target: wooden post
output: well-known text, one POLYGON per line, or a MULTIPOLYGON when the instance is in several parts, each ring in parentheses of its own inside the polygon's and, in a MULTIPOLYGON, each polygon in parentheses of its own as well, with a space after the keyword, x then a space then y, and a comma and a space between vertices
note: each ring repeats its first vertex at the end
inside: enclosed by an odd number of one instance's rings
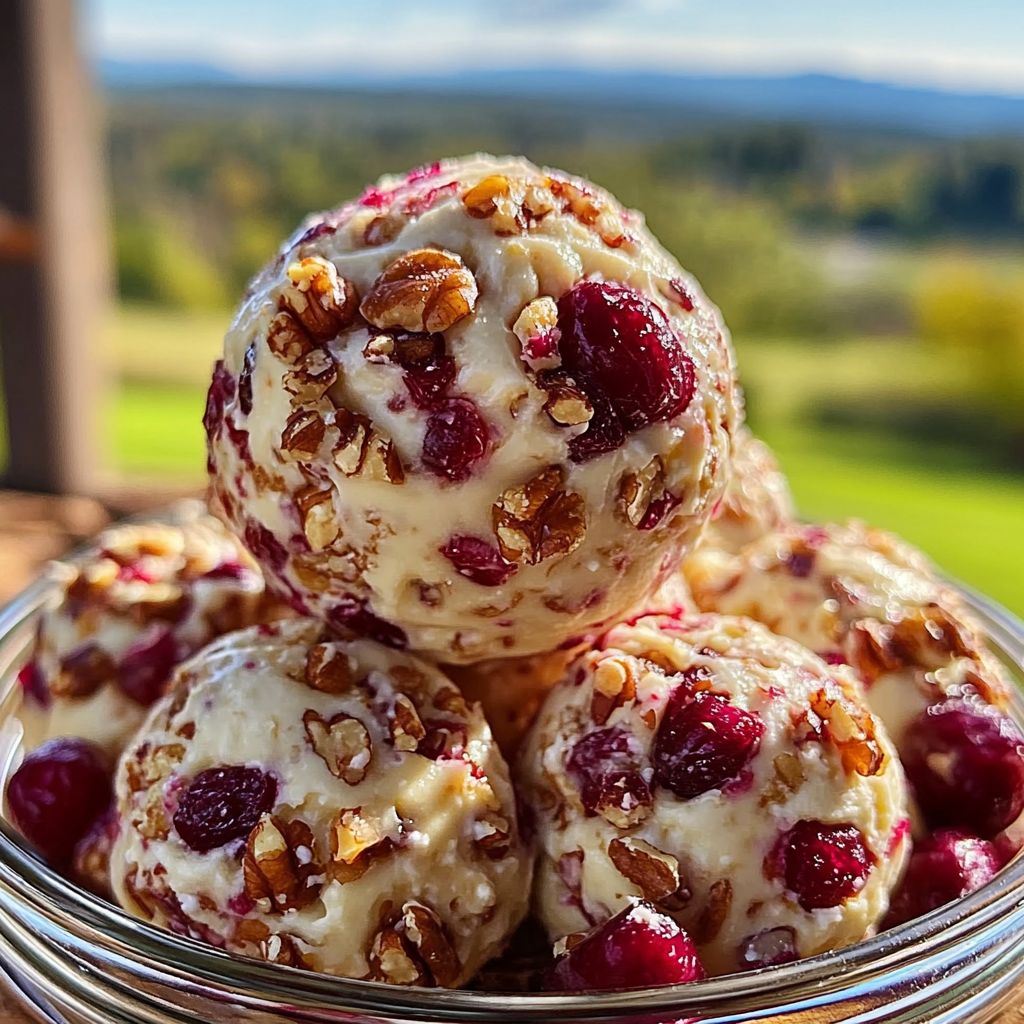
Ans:
POLYGON ((101 367, 98 337, 111 282, 101 153, 88 72, 78 46, 74 0, 1 0, 0 5, 0 345, 9 455, 3 486, 44 492, 89 492, 97 485, 97 411, 102 404, 105 376, 101 367))

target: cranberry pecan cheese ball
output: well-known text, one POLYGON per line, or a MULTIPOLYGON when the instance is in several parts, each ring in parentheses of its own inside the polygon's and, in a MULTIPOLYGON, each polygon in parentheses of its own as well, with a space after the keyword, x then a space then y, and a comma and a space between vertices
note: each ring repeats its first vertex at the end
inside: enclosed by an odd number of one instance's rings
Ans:
POLYGON ((306 619, 251 628, 216 641, 180 669, 171 692, 154 709, 120 762, 116 785, 120 831, 111 856, 113 888, 121 905, 136 916, 235 952, 314 971, 404 985, 456 987, 467 982, 483 962, 500 951, 527 910, 532 865, 519 834, 509 773, 478 705, 466 703, 452 683, 433 666, 370 640, 325 641, 322 624, 306 619))
POLYGON ((597 926, 639 896, 673 917, 692 938, 709 974, 723 974, 802 958, 861 940, 883 918, 909 849, 905 779, 886 735, 864 704, 859 686, 846 667, 831 667, 803 648, 748 619, 709 615, 684 618, 654 616, 614 628, 577 661, 544 704, 519 760, 525 798, 535 817, 539 852, 533 908, 553 940, 597 926))
POLYGON ((704 548, 686 562, 685 574, 701 609, 753 617, 833 661, 848 663, 866 686, 866 699, 893 738, 922 811, 929 825, 962 827, 989 839, 1011 824, 1024 809, 1024 738, 1006 711, 1011 688, 1000 662, 990 653, 957 593, 939 579, 923 554, 891 534, 853 520, 845 525, 788 526, 733 554, 704 548))
POLYGON ((22 713, 29 747, 48 737, 83 736, 115 758, 152 703, 162 695, 175 667, 213 638, 255 622, 273 611, 265 598, 262 574, 245 550, 198 502, 181 502, 173 508, 165 521, 122 524, 104 531, 80 559, 50 566, 56 585, 54 595, 41 614, 31 655, 20 674, 24 699, 22 713))
POLYGON ((742 424, 735 434, 730 480, 722 500, 714 509, 701 540, 701 546, 737 551, 746 545, 791 523, 797 515, 788 482, 771 449, 742 424))
POLYGON ((297 608, 397 647, 407 646, 450 664, 541 653, 610 623, 671 575, 723 493, 740 405, 729 342, 717 312, 634 214, 588 182, 515 159, 477 156, 382 180, 352 203, 310 219, 254 282, 226 338, 224 358, 215 369, 205 418, 213 487, 233 526, 276 585, 297 608))

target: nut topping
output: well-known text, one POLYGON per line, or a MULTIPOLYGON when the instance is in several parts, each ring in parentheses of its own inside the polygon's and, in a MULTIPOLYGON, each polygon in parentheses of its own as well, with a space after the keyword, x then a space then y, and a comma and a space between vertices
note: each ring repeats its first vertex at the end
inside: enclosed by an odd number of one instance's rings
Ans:
POLYGON ((569 554, 582 543, 586 529, 584 500, 581 495, 563 490, 564 473, 559 466, 550 466, 524 485, 507 489, 492 508, 492 520, 500 551, 506 560, 521 564, 537 564, 548 558, 569 554))
POLYGON ((429 986, 425 968, 405 945, 394 924, 384 926, 375 936, 367 957, 370 967, 370 979, 396 985, 413 986, 429 986))
POLYGON ((335 422, 341 435, 333 450, 333 460, 338 469, 346 476, 389 482, 398 485, 404 483, 405 475, 401 459, 392 440, 374 428, 371 421, 366 417, 343 408, 337 408, 335 422))
POLYGON ((325 721, 315 710, 307 709, 303 716, 303 723, 307 737, 313 749, 323 760, 332 774, 350 785, 357 785, 362 781, 368 770, 372 754, 372 744, 368 731, 360 720, 342 712, 325 721))
POLYGON ((282 310, 273 319, 268 327, 267 343, 272 353, 290 364, 297 364, 313 350, 314 344, 296 317, 290 311, 282 310))
POLYGON ((354 880, 362 875, 369 866, 368 854, 388 839, 377 822, 363 816, 361 807, 339 810, 331 826, 331 851, 334 864, 333 873, 342 882, 354 880), (339 868, 349 870, 339 876, 339 868))
POLYGON ((640 839, 630 837, 614 838, 608 846, 609 857, 619 873, 639 888, 644 898, 671 910, 678 910, 688 902, 691 896, 690 889, 681 881, 678 860, 640 839))
POLYGON ((292 460, 312 460, 317 457, 326 433, 326 425, 320 413, 315 410, 301 409, 292 413, 287 422, 281 436, 280 447, 282 456, 292 460))
POLYGON ((844 770, 864 776, 878 775, 884 768, 888 757, 876 738, 875 723, 870 713, 856 705, 844 695, 836 684, 827 684, 825 688, 815 692, 810 701, 811 713, 820 719, 828 736, 838 749, 844 770))
POLYGON ((733 899, 733 887, 727 879, 721 879, 711 885, 707 902, 699 918, 693 933, 693 939, 699 945, 710 943, 717 937, 729 914, 733 899))
POLYGON ((391 730, 392 739, 396 749, 408 752, 415 752, 420 742, 426 735, 426 730, 412 701, 404 694, 398 694, 394 703, 391 730))
POLYGON ((304 327, 314 339, 325 341, 333 338, 353 323, 357 309, 357 295, 351 283, 338 276, 336 267, 330 261, 314 256, 290 265, 287 272, 292 287, 286 290, 284 298, 304 327))
POLYGON ((527 192, 524 182, 518 179, 509 179, 502 175, 491 175, 464 193, 463 200, 468 215, 477 219, 493 218, 495 233, 499 235, 511 235, 525 230, 527 221, 521 208, 527 192))
POLYGON ((492 860, 500 860, 508 854, 511 844, 511 827, 508 819, 498 813, 486 814, 474 824, 474 842, 477 848, 488 858, 492 860))
POLYGON ((327 547, 335 541, 340 534, 340 528, 335 515, 331 490, 319 490, 311 485, 296 494, 295 502, 302 518, 304 534, 312 549, 316 552, 327 547))
POLYGON ((420 249, 405 253, 386 267, 363 300, 360 310, 369 322, 379 328, 400 327, 413 332, 443 332, 474 311, 478 292, 475 280, 458 255, 437 249, 420 249))
POLYGON ((544 405, 544 409, 553 421, 560 426, 576 426, 590 421, 594 415, 594 406, 581 388, 576 384, 575 380, 567 375, 550 373, 542 376, 541 385, 547 393, 547 399, 544 405))
POLYGON ((513 325, 512 330, 522 347, 521 358, 535 372, 557 368, 561 361, 558 347, 560 332, 557 327, 558 311, 556 301, 549 296, 539 296, 524 307, 513 325))
POLYGON ((604 725, 615 708, 622 706, 636 697, 636 680, 631 663, 617 658, 609 657, 600 662, 594 670, 594 690, 591 702, 591 717, 595 724, 604 725))
POLYGON ((307 655, 305 671, 305 679, 309 686, 315 690, 334 695, 339 695, 348 691, 353 684, 353 674, 351 661, 348 655, 331 644, 318 644, 311 647, 307 655))
POLYGON ((639 527, 653 501, 663 491, 664 475, 663 465, 659 456, 655 456, 639 473, 623 474, 620 485, 620 500, 622 509, 628 521, 635 527, 639 527))
POLYGON ((313 836, 309 826, 300 820, 286 822, 266 812, 248 837, 243 862, 244 891, 263 913, 281 913, 308 905, 317 899, 320 894, 322 870, 316 859, 313 836))
POLYGON ((331 356, 324 349, 313 349, 303 359, 301 364, 284 375, 282 383, 283 389, 293 396, 292 405, 298 405, 318 402, 336 382, 338 378, 338 368, 331 356))
POLYGON ((403 905, 401 921, 406 936, 416 950, 436 984, 443 987, 453 987, 461 971, 461 964, 449 938, 444 924, 433 910, 417 902, 411 901, 403 905))
POLYGON ((117 677, 117 668, 111 655, 97 644, 91 643, 76 649, 61 661, 59 674, 52 682, 50 688, 53 695, 59 697, 84 698, 92 694, 104 683, 117 677))

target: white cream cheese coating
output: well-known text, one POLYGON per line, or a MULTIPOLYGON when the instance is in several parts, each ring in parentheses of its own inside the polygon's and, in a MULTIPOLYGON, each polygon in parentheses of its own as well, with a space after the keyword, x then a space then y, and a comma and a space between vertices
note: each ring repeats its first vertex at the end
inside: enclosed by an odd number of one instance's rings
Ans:
MULTIPOLYGON (((883 918, 909 849, 905 780, 889 741, 864 704, 860 687, 845 666, 831 667, 792 641, 775 636, 759 623, 726 616, 702 615, 684 618, 654 616, 613 628, 572 666, 542 708, 518 763, 525 796, 536 817, 539 851, 533 908, 553 940, 603 922, 640 895, 672 915, 689 932, 709 973, 720 974, 758 965, 766 947, 780 947, 790 960, 859 941, 883 918), (671 705, 701 692, 760 736, 727 779, 684 797, 662 769, 671 705), (841 830, 857 847, 864 869, 831 901, 802 886, 799 861, 789 867, 780 852, 801 829, 841 830), (792 890, 790 869, 802 890, 792 890)), ((706 751, 692 763, 699 776, 714 760, 706 751)), ((711 719, 695 727, 699 736, 725 728, 711 719)))
POLYGON ((645 228, 641 217, 589 183, 515 159, 477 156, 382 181, 357 201, 309 220, 255 280, 225 339, 224 359, 214 375, 206 417, 213 485, 227 516, 272 581, 299 609, 449 663, 541 653, 608 625, 668 579, 725 490, 733 433, 741 416, 731 348, 718 312, 645 228), (569 447, 598 421, 579 389, 558 387, 543 375, 558 368, 557 301, 582 281, 625 288, 669 327, 693 372, 693 396, 683 409, 628 433, 613 450, 575 462, 569 447), (410 386, 410 359, 424 359, 423 345, 435 345, 433 369, 410 386))
POLYGON ((499 951, 527 910, 532 861, 520 839, 508 770, 477 704, 466 704, 447 677, 426 663, 368 640, 326 640, 320 623, 300 620, 251 628, 217 640, 180 669, 172 691, 154 709, 120 762, 116 784, 120 831, 111 858, 113 888, 128 912, 237 952, 319 972, 410 985, 462 986, 485 960, 499 951), (196 794, 223 784, 230 791, 255 787, 262 802, 221 814, 196 794), (218 826, 240 813, 242 822, 226 842, 218 826))

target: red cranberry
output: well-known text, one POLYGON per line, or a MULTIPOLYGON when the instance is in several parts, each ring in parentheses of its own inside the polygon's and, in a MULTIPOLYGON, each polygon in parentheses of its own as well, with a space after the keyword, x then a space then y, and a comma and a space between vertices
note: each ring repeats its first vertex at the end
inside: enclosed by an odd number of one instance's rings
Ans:
POLYGON ((787 570, 792 577, 799 578, 806 578, 810 576, 814 566, 816 555, 813 551, 796 551, 790 553, 785 562, 787 570))
POLYGON ((581 281, 558 301, 558 328, 561 333, 560 347, 565 371, 588 375, 611 401, 625 430, 631 433, 657 421, 670 419, 686 408, 693 396, 695 385, 693 366, 664 312, 644 294, 628 286, 607 282, 581 281))
POLYGON ((634 988, 685 983, 703 979, 706 975, 692 940, 670 917, 657 911, 651 904, 638 900, 594 930, 555 963, 545 979, 545 989, 561 991, 634 988))
POLYGON ((942 829, 916 844, 903 879, 891 902, 883 927, 889 928, 913 919, 966 895, 991 880, 1000 869, 1001 860, 993 844, 961 830, 942 829))
POLYGON ((111 782, 109 769, 100 750, 83 739, 70 737, 49 740, 28 754, 7 784, 7 800, 14 823, 28 841, 56 866, 65 867, 70 864, 77 844, 106 809, 111 801, 111 782))
POLYGON ((759 716, 732 705, 725 696, 705 690, 694 693, 688 685, 680 684, 670 695, 652 750, 655 779, 685 800, 733 782, 757 753, 765 727, 759 716))
POLYGON ((222 580, 242 582, 251 582, 257 579, 256 573, 250 567, 238 562, 224 562, 205 573, 199 578, 206 580, 222 580))
POLYGON ((624 806, 623 798, 632 795, 631 804, 651 804, 650 788, 640 772, 641 751, 638 742, 630 733, 620 728, 608 728, 591 732, 575 744, 566 763, 566 770, 578 789, 583 806, 590 815, 598 813, 600 808, 607 805, 624 806))
POLYGON ((218 360, 215 365, 212 379, 208 392, 203 422, 207 436, 211 439, 215 437, 223 420, 225 405, 234 398, 236 385, 233 375, 226 369, 222 360, 218 360))
POLYGON ((253 520, 249 520, 246 525, 243 538, 246 546, 258 563, 276 572, 281 572, 287 563, 289 555, 286 549, 270 530, 263 525, 253 520))
POLYGON ((253 393, 252 378, 256 364, 256 350, 255 343, 249 345, 245 353, 243 366, 238 383, 238 401, 241 412, 247 416, 252 412, 253 404, 253 393))
POLYGON ((796 938, 794 929, 787 926, 780 926, 747 936, 741 942, 737 951, 738 966, 743 970, 755 969, 792 962, 799 958, 796 946, 796 938))
POLYGON ((461 481, 468 477, 474 465, 488 453, 489 432, 486 424, 473 403, 466 398, 449 398, 439 403, 427 420, 426 431, 423 442, 422 459, 425 465, 436 474, 454 481, 461 481))
POLYGON ((173 634, 167 627, 158 624, 151 627, 126 650, 118 670, 118 684, 123 693, 141 705, 148 706, 161 696, 173 670, 178 661, 177 645, 173 634))
POLYGON ((406 370, 403 379, 406 387, 415 405, 421 409, 431 409, 441 400, 454 382, 457 373, 454 359, 450 355, 431 356, 423 362, 409 366, 406 370))
POLYGON ((503 558, 499 550, 484 539, 466 535, 455 535, 438 551, 449 560, 459 573, 473 582, 483 586, 501 586, 517 572, 517 566, 503 558))
POLYGON ((864 845, 863 836, 855 826, 847 823, 829 824, 813 819, 802 819, 782 837, 776 852, 787 888, 797 896, 800 906, 809 911, 838 906, 861 890, 874 858, 864 845))
POLYGON ((370 611, 365 602, 352 598, 341 600, 328 611, 327 619, 335 626, 352 631, 395 649, 405 649, 408 645, 408 639, 404 631, 398 626, 381 618, 370 611))
POLYGON ((1014 821, 1024 808, 1024 737, 1012 719, 996 707, 972 701, 953 699, 930 707, 915 719, 907 729, 900 751, 905 770, 921 809, 932 826, 962 827, 985 838, 991 838, 1014 821))
POLYGON ((25 664, 19 672, 17 678, 25 694, 42 707, 50 707, 51 697, 45 677, 37 660, 33 658, 25 664))
POLYGON ((297 240, 294 244, 294 248, 297 248, 316 239, 329 234, 334 234, 337 230, 337 226, 326 221, 320 221, 307 229, 297 240))
POLYGON ((667 492, 652 501, 637 526, 640 531, 650 531, 660 525, 681 502, 682 498, 667 492))
POLYGON ((246 838, 264 814, 272 810, 277 796, 277 782, 273 777, 257 768, 238 766, 222 766, 205 770, 195 777, 182 795, 173 817, 174 826, 183 842, 193 850, 203 852, 223 846, 232 841, 246 838))

